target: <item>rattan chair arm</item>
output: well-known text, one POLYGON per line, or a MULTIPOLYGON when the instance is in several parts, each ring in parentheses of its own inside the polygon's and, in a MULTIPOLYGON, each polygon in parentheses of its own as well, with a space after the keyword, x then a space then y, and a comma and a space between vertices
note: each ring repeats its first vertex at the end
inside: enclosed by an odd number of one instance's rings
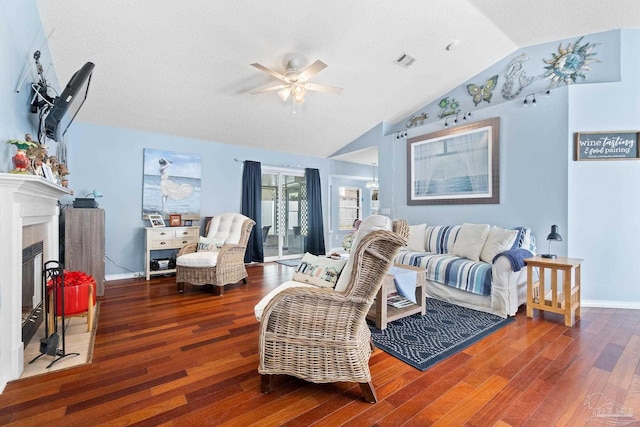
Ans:
POLYGON ((185 255, 186 254, 196 252, 197 248, 197 243, 190 243, 184 246, 178 251, 177 256, 185 255))
POLYGON ((281 334, 289 336, 322 337, 322 340, 331 340, 344 338, 345 334, 355 330, 354 326, 368 311, 373 301, 359 297, 349 296, 328 288, 295 287, 286 289, 275 296, 265 307, 261 320, 261 328, 263 333, 270 333, 281 334))

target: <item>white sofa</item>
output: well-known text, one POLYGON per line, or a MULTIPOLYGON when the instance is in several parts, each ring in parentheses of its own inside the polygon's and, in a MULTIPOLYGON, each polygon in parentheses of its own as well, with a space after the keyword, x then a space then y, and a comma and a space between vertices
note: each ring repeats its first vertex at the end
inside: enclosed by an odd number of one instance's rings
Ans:
POLYGON ((522 259, 535 254, 535 241, 528 227, 518 227, 511 230, 485 224, 465 224, 460 225, 442 226, 411 225, 408 246, 402 248, 395 259, 396 263, 427 268, 425 293, 427 297, 443 300, 458 305, 504 317, 515 315, 520 305, 526 303, 526 285, 527 279, 526 266, 515 272, 512 263, 512 257, 517 270, 522 264, 522 259), (507 255, 497 255, 509 251, 507 255))

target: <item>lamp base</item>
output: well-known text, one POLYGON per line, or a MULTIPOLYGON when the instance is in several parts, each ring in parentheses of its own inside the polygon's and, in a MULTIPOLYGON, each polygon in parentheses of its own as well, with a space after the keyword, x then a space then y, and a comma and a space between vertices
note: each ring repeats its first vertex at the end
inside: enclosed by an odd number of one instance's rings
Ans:
POLYGON ((539 255, 543 258, 552 259, 556 259, 557 257, 557 255, 553 254, 541 254, 539 255))

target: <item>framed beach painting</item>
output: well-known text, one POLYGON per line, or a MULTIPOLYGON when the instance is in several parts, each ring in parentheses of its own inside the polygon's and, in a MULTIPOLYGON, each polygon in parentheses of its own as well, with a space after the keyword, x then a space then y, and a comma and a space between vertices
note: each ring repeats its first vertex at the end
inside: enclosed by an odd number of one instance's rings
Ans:
POLYGON ((181 219, 200 219, 201 169, 201 163, 200 156, 192 154, 181 153, 163 150, 144 148, 143 182, 143 219, 147 219, 149 214, 158 214, 165 218, 169 219, 172 214, 181 216, 181 219))
POLYGON ((407 143, 408 205, 471 204, 499 204, 499 132, 500 124, 499 117, 485 120, 408 139, 407 143))

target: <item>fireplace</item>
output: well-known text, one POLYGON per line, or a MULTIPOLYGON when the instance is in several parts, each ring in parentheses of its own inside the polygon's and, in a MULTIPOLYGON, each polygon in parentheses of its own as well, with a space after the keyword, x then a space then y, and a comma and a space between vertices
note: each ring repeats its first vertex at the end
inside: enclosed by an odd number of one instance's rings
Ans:
POLYGON ((36 310, 42 297, 41 275, 35 265, 23 266, 23 250, 35 244, 42 243, 41 255, 35 255, 35 264, 58 259, 58 234, 59 210, 58 201, 62 196, 70 194, 70 190, 34 175, 0 173, 0 273, 0 367, 0 392, 5 388, 7 382, 19 378, 23 371, 24 357, 24 349, 22 325, 24 320, 29 324, 32 316, 24 313, 25 307, 30 307, 36 310), (22 294, 23 275, 27 276, 31 275, 34 283, 33 290, 22 294))
POLYGON ((25 348, 38 329, 43 320, 42 276, 43 264, 43 254, 44 246, 42 240, 22 250, 22 341, 25 348))

